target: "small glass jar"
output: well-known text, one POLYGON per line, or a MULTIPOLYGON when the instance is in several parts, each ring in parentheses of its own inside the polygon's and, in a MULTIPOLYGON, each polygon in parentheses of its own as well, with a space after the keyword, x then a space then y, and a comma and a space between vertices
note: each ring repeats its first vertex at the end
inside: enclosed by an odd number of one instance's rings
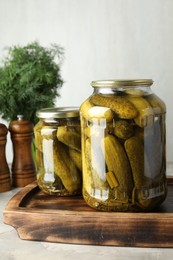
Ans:
POLYGON ((154 82, 149 79, 145 80, 117 80, 93 81, 91 84, 94 89, 93 94, 80 106, 81 122, 82 146, 83 178, 83 196, 87 204, 96 209, 104 211, 148 211, 160 205, 165 199, 167 192, 166 180, 165 133, 165 118, 166 110, 164 102, 154 94, 152 92, 150 87, 154 82))
POLYGON ((55 194, 61 196, 76 195, 81 194, 82 186, 81 182, 82 178, 81 167, 82 169, 81 154, 81 140, 80 127, 79 108, 73 107, 61 107, 59 108, 47 108, 37 111, 36 115, 40 119, 34 129, 35 139, 36 153, 36 157, 37 179, 38 185, 45 193, 50 194, 55 194))

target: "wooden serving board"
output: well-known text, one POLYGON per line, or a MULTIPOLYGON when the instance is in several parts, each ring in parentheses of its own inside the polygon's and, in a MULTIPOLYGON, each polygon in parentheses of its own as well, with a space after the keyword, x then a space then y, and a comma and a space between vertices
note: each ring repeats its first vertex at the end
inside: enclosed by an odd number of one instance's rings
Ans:
POLYGON ((100 212, 93 209, 88 206, 81 197, 63 197, 49 196, 43 193, 38 187, 36 182, 28 185, 18 192, 8 203, 3 213, 4 219, 4 223, 11 225, 16 229, 21 239, 32 240, 55 242, 78 244, 117 246, 160 247, 173 247, 173 179, 169 178, 168 181, 168 196, 164 203, 156 210, 150 213, 131 213, 109 212, 100 212))

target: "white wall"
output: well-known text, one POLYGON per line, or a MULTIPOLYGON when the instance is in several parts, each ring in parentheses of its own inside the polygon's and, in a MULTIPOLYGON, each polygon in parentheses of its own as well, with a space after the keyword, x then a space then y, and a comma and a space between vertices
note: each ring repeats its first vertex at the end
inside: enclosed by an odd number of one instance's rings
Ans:
MULTIPOLYGON (((92 90, 90 86, 90 82, 97 79, 128 78, 152 78, 154 81, 153 91, 163 99, 167 106, 167 161, 173 161, 173 116, 171 112, 173 100, 173 20, 173 0, 48 0, 0 0, 0 58, 4 56, 3 47, 18 44, 26 44, 37 39, 42 45, 47 46, 51 43, 57 43, 64 47, 65 51, 65 59, 62 69, 62 73, 65 83, 61 91, 61 97, 57 101, 57 106, 79 105, 91 94, 92 90)), ((8 161, 12 160, 10 141, 8 141, 7 150, 8 161)))

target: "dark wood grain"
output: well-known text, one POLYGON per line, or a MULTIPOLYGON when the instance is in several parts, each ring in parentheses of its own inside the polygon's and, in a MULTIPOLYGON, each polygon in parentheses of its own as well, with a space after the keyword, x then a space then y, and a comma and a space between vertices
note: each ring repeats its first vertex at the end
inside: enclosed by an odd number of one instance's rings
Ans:
POLYGON ((9 169, 6 158, 6 150, 7 136, 8 130, 6 126, 4 124, 0 123, 0 192, 4 192, 10 190, 11 188, 10 170, 9 169))
POLYGON ((170 177, 168 180, 168 194, 167 198, 163 204, 153 212, 145 213, 132 213, 110 212, 99 212, 89 207, 81 197, 63 197, 49 196, 40 191, 36 182, 26 186, 9 201, 4 211, 4 223, 11 225, 16 229, 21 239, 45 241, 66 243, 99 245, 149 247, 173 247, 173 181, 170 177))
POLYGON ((13 155, 12 170, 12 185, 15 187, 23 187, 36 180, 36 171, 34 161, 33 159, 31 146, 33 139, 33 127, 32 123, 28 120, 25 120, 19 116, 18 120, 14 120, 10 122, 9 127, 9 129, 13 146, 13 151, 14 157, 13 155))

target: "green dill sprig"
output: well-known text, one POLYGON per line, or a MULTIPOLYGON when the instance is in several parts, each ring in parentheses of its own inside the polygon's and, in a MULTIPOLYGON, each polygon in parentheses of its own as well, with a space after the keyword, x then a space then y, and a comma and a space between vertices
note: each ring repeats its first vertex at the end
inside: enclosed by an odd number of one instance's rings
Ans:
POLYGON ((34 42, 25 46, 13 46, 7 49, 8 50, 8 54, 2 62, 2 66, 0 68, 0 113, 3 119, 10 121, 16 119, 18 114, 22 114, 25 119, 29 120, 35 124, 38 120, 36 117, 36 111, 44 107, 51 107, 55 105, 56 97, 60 96, 58 90, 63 86, 63 80, 60 73, 60 69, 64 54, 63 50, 60 46, 53 44, 48 48, 42 47, 38 42, 34 42))

